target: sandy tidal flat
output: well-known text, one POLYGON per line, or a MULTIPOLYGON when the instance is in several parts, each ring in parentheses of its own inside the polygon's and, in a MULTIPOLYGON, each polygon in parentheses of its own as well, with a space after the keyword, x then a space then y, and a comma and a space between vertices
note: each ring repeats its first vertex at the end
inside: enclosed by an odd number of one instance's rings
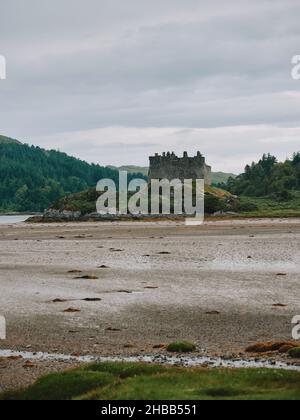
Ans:
POLYGON ((23 350, 70 354, 127 355, 161 352, 160 346, 180 339, 196 341, 200 353, 212 355, 238 354, 255 341, 291 340, 291 319, 300 313, 300 220, 258 220, 235 222, 212 222, 200 227, 187 227, 177 223, 114 223, 34 225, 24 224, 0 226, 0 314, 5 316, 7 321, 7 340, 0 342, 0 349, 23 350))

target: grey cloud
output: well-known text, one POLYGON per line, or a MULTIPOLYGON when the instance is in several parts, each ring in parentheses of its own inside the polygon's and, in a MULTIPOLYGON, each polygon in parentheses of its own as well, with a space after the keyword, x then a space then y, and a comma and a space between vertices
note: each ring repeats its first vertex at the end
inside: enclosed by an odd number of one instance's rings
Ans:
MULTIPOLYGON (((0 84, 0 102, 1 130, 8 135, 32 140, 36 143, 59 146, 61 150, 89 159, 98 148, 103 161, 103 150, 113 160, 124 159, 131 163, 145 161, 145 154, 159 144, 183 148, 189 144, 190 129, 222 128, 226 142, 229 127, 270 125, 270 131, 275 135, 272 127, 299 127, 300 97, 287 92, 299 92, 300 83, 293 81, 290 76, 292 55, 299 53, 300 35, 298 20, 300 5, 298 0, 266 0, 260 1, 228 0, 224 7, 224 1, 172 0, 159 1, 131 0, 124 2, 120 0, 54 0, 50 3, 33 0, 10 0, 1 5, 0 28, 0 54, 6 54, 8 62, 8 80, 0 84), (132 144, 130 137, 116 141, 111 132, 91 144, 84 133, 99 129, 120 126, 125 130, 136 127, 155 133, 155 129, 173 127, 172 134, 166 134, 153 142, 141 137, 138 144, 132 144), (128 144, 128 152, 118 157, 110 153, 110 149, 116 152, 118 144, 128 144), (73 133, 81 133, 81 139, 71 142, 63 137, 63 133, 73 133), (173 135, 178 130, 183 134, 173 135)), ((245 151, 245 160, 253 157, 246 145, 235 149, 224 141, 221 146, 214 138, 207 152, 218 162, 224 148, 231 148, 232 168, 245 151)), ((272 152, 282 153, 281 146, 275 141, 264 145, 272 152)), ((242 144, 249 140, 245 131, 240 137, 242 144)), ((259 143, 255 143, 258 152, 262 150, 259 143)))

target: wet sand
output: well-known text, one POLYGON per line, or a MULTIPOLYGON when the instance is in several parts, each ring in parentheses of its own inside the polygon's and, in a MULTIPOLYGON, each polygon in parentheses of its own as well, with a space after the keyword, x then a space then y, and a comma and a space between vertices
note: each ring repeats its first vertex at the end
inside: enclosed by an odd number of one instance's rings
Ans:
MULTIPOLYGON (((291 340, 291 319, 300 313, 300 220, 290 220, 264 220, 211 222, 199 227, 187 227, 177 223, 102 223, 34 225, 24 224, 0 226, 0 314, 5 316, 7 321, 7 340, 0 342, 0 349, 20 350, 83 355, 87 354, 104 356, 154 354, 164 351, 153 347, 183 339, 197 342, 200 353, 214 356, 243 353, 246 347, 256 341, 291 340), (63 312, 71 308, 81 312, 63 312)), ((0 366, 0 390, 8 387, 12 376, 19 377, 18 384, 22 386, 22 375, 13 374, 10 361, 5 368, 0 366)), ((32 367, 28 375, 33 378, 37 376, 32 367)))

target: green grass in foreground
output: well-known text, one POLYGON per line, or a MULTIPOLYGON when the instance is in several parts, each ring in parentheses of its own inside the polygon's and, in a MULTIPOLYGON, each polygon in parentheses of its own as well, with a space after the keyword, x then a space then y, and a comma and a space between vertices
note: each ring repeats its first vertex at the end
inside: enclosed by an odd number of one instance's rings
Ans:
POLYGON ((34 385, 22 391, 7 393, 0 396, 0 400, 68 400, 72 399, 83 400, 191 400, 213 400, 217 399, 240 400, 300 400, 300 373, 265 369, 242 369, 238 370, 222 369, 211 370, 198 368, 196 369, 159 366, 129 363, 104 363, 90 365, 62 373, 52 374, 39 379, 34 385))

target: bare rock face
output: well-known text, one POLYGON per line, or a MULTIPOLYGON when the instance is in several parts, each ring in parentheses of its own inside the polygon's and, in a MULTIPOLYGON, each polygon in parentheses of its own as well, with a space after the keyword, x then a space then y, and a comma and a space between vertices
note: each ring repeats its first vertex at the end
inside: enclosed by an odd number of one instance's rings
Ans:
POLYGON ((42 216, 34 216, 28 219, 26 223, 48 223, 61 222, 80 221, 83 214, 79 211, 60 210, 51 208, 50 208, 46 210, 42 216))
MULTIPOLYGON (((80 212, 76 212, 56 210, 47 210, 43 216, 34 216, 28 219, 25 223, 49 223, 72 222, 86 222, 109 221, 116 221, 139 220, 146 220, 150 219, 161 220, 163 216, 159 215, 141 215, 143 214, 133 215, 130 214, 126 215, 121 215, 107 214, 103 215, 96 213, 91 213, 83 214, 80 212)), ((175 221, 180 221, 184 219, 185 215, 164 215, 163 219, 175 221)))
POLYGON ((44 214, 45 219, 46 218, 53 219, 61 219, 72 220, 76 220, 80 219, 81 215, 82 215, 80 211, 56 210, 58 209, 49 208, 44 214))

